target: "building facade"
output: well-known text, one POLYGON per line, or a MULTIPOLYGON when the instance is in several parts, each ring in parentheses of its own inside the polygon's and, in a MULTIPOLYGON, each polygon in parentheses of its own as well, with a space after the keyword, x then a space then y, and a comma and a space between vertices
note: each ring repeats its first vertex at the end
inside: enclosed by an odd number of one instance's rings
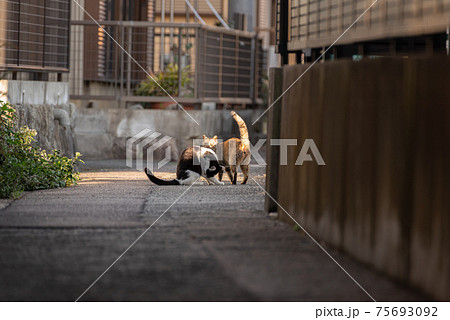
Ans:
POLYGON ((450 0, 435 1, 431 0, 416 0, 412 1, 400 0, 383 1, 351 0, 320 1, 298 0, 282 1, 278 0, 276 17, 278 50, 285 58, 284 63, 288 62, 288 55, 296 54, 299 63, 301 53, 309 60, 314 60, 327 48, 333 44, 333 49, 328 51, 325 58, 330 59, 345 57, 376 55, 396 55, 446 52, 447 29, 450 23, 450 0))
MULTIPOLYGON (((72 3, 71 62, 71 99, 81 101, 90 101, 95 100, 105 106, 118 106, 117 101, 121 107, 133 103, 143 103, 146 107, 155 101, 172 102, 169 93, 185 103, 191 103, 197 106, 204 102, 227 103, 253 105, 261 102, 262 84, 261 80, 265 64, 263 52, 263 41, 254 28, 253 32, 231 29, 228 25, 229 2, 221 0, 209 1, 190 1, 189 6, 185 0, 158 0, 124 1, 106 0, 84 1, 80 0, 78 4, 72 3), (178 73, 170 76, 178 83, 183 83, 156 97, 152 94, 145 95, 137 92, 137 88, 151 76, 160 77, 166 72, 178 73)), ((162 78, 156 81, 161 84, 162 78)))

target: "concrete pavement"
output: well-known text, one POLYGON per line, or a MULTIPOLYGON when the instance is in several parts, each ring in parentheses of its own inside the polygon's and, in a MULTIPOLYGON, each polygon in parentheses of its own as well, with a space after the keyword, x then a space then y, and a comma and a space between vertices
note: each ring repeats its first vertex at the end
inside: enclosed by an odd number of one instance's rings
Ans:
MULTIPOLYGON (((85 301, 321 301, 370 301, 369 297, 305 235, 295 230, 291 226, 270 218, 263 212, 264 192, 250 179, 248 185, 209 186, 205 184, 193 186, 80 300, 85 301)), ((96 170, 82 173, 82 180, 77 187, 30 192, 0 211, 0 301, 74 301, 114 260, 188 188, 184 186, 164 187, 152 185, 142 172, 118 170, 122 162, 96 163, 86 164, 85 170, 96 170)), ((398 284, 343 255, 327 248, 333 256, 377 301, 406 301, 427 299, 414 290, 398 284)), ((264 184, 264 167, 251 167, 251 177, 264 184)), ((156 175, 166 178, 172 176, 175 169, 173 164, 156 175)))

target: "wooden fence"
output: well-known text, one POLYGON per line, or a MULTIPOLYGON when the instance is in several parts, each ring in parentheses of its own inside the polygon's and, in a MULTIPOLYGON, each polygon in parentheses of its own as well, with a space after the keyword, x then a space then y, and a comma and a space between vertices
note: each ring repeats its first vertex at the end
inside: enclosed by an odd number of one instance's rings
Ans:
MULTIPOLYGON (((359 62, 341 61, 316 65, 283 97, 281 106, 269 113, 269 136, 277 127, 274 113, 280 113, 279 138, 298 139, 297 147, 288 147, 288 166, 280 166, 277 160, 269 162, 267 184, 269 191, 290 214, 316 238, 344 251, 397 279, 417 287, 439 300, 450 300, 450 194, 450 72, 450 59, 446 57, 437 58, 364 60, 359 62), (304 139, 313 139, 327 165, 319 167, 316 162, 306 162, 301 166, 294 166, 304 139)), ((308 66, 300 65, 283 68, 283 87, 284 91, 308 66)), ((281 91, 274 90, 276 83, 271 82, 272 101, 281 91)), ((278 210, 282 219, 292 223, 291 219, 278 210)), ((270 210, 274 204, 267 198, 266 208, 270 210)), ((269 147, 268 160, 272 158, 273 147, 269 147)))

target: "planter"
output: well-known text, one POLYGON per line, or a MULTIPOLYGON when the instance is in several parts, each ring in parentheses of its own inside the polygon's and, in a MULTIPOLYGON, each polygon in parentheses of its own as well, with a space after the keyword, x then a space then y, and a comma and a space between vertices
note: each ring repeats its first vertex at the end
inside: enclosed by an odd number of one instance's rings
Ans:
MULTIPOLYGON (((172 102, 159 102, 151 103, 151 109, 163 109, 161 110, 172 109, 168 107, 174 106, 173 107, 173 109, 176 110, 178 109, 175 102, 171 101, 172 102)), ((186 104, 184 105, 180 103, 185 110, 193 110, 195 109, 194 105, 188 105, 186 104)))

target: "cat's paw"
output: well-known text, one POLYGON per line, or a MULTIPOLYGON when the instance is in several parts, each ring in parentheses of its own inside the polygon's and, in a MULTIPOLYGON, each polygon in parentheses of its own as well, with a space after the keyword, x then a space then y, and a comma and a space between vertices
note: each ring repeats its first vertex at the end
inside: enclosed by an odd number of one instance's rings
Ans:
POLYGON ((223 185, 221 186, 225 185, 225 183, 221 181, 219 181, 219 185, 223 185))

